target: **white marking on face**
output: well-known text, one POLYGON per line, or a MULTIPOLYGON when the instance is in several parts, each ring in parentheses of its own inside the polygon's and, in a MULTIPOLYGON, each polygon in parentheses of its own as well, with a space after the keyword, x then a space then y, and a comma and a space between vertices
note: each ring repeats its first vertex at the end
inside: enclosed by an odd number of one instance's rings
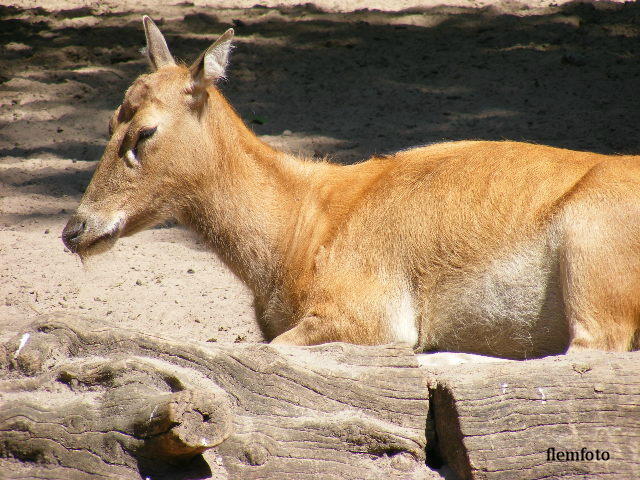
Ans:
POLYGON ((135 167, 139 165, 139 161, 134 152, 133 149, 128 149, 125 154, 125 158, 126 162, 129 167, 135 167))
POLYGON ((87 205, 80 205, 77 210, 77 214, 82 216, 88 219, 88 223, 94 228, 98 228, 104 231, 115 231, 115 229, 122 226, 127 217, 126 211, 118 210, 111 214, 102 214, 99 210, 95 210, 93 205, 89 204, 87 205))
POLYGON ((104 230, 106 232, 115 232, 119 230, 123 225, 126 218, 126 213, 122 211, 117 211, 113 216, 109 222, 105 225, 104 230))
POLYGON ((392 337, 393 341, 404 343, 408 344, 413 347, 418 343, 418 331, 416 323, 417 315, 411 293, 408 288, 404 288, 398 296, 390 301, 387 305, 387 318, 389 322, 392 337))

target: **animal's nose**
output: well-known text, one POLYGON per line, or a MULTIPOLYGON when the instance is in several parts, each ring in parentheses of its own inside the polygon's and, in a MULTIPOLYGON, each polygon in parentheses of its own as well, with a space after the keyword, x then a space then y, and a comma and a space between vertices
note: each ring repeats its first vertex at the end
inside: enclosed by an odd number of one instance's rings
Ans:
POLYGON ((78 216, 73 216, 68 222, 63 230, 62 235, 62 239, 64 244, 67 248, 73 252, 76 251, 80 236, 83 234, 86 228, 86 221, 82 218, 78 216))

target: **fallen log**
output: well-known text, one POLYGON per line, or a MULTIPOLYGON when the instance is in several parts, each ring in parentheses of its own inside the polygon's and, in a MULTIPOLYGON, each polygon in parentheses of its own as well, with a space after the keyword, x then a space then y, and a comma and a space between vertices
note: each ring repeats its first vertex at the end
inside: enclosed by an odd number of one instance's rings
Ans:
POLYGON ((0 349, 0 478, 91 479, 95 478, 364 479, 425 479, 442 477, 430 467, 448 463, 446 478, 481 479, 601 478, 627 480, 640 477, 640 353, 593 352, 521 362, 492 360, 471 355, 442 353, 417 357, 401 346, 362 347, 338 343, 314 347, 277 347, 259 344, 213 345, 202 343, 180 343, 91 321, 52 316, 39 320, 0 349))
POLYGON ((411 350, 400 346, 365 347, 343 344, 301 348, 258 344, 214 345, 203 343, 180 343, 91 321, 51 315, 39 320, 4 346, 0 358, 0 470, 9 478, 141 478, 352 479, 441 478, 425 465, 425 428, 428 411, 428 390, 425 378, 411 350))
POLYGON ((618 353, 594 351, 521 362, 507 362, 459 365, 454 367, 425 366, 425 375, 429 377, 433 425, 432 437, 437 443, 437 453, 461 478, 478 480, 591 479, 601 478, 627 480, 640 478, 640 352, 618 353))

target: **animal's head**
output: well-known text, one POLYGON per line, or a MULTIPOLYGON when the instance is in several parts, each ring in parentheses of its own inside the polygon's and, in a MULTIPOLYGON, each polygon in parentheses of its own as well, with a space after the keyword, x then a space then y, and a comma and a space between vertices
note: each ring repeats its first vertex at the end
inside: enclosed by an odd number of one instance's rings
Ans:
POLYGON ((179 214, 181 203, 189 200, 182 198, 184 185, 198 175, 198 166, 193 164, 216 148, 202 131, 202 108, 220 94, 211 86, 224 75, 234 30, 229 29, 210 46, 190 67, 176 64, 160 31, 150 18, 145 16, 143 20, 147 43, 147 53, 152 72, 135 80, 126 93, 123 102, 115 111, 109 123, 109 140, 99 164, 76 212, 69 220, 63 231, 62 238, 67 248, 83 257, 102 252, 110 248, 119 237, 135 233, 179 214))

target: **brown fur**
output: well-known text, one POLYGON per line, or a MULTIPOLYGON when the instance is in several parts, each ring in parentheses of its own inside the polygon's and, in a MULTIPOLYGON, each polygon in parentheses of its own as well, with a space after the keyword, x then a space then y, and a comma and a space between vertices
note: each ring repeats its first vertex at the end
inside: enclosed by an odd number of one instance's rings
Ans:
POLYGON ((120 235, 129 235, 172 216, 204 237, 223 260, 254 291, 260 323, 267 336, 277 342, 304 345, 338 341, 369 344, 408 340, 416 350, 451 350, 523 358, 563 352, 569 347, 626 350, 636 348, 640 323, 640 157, 600 155, 516 142, 461 141, 421 147, 347 166, 300 158, 274 150, 251 132, 201 70, 168 63, 135 81, 110 123, 113 134, 79 208, 65 230, 65 242, 82 256, 106 250, 120 235), (139 167, 131 168, 122 159, 126 151, 134 147, 141 129, 157 125, 157 132, 138 146, 139 167), (117 216, 121 221, 106 234, 117 216))

